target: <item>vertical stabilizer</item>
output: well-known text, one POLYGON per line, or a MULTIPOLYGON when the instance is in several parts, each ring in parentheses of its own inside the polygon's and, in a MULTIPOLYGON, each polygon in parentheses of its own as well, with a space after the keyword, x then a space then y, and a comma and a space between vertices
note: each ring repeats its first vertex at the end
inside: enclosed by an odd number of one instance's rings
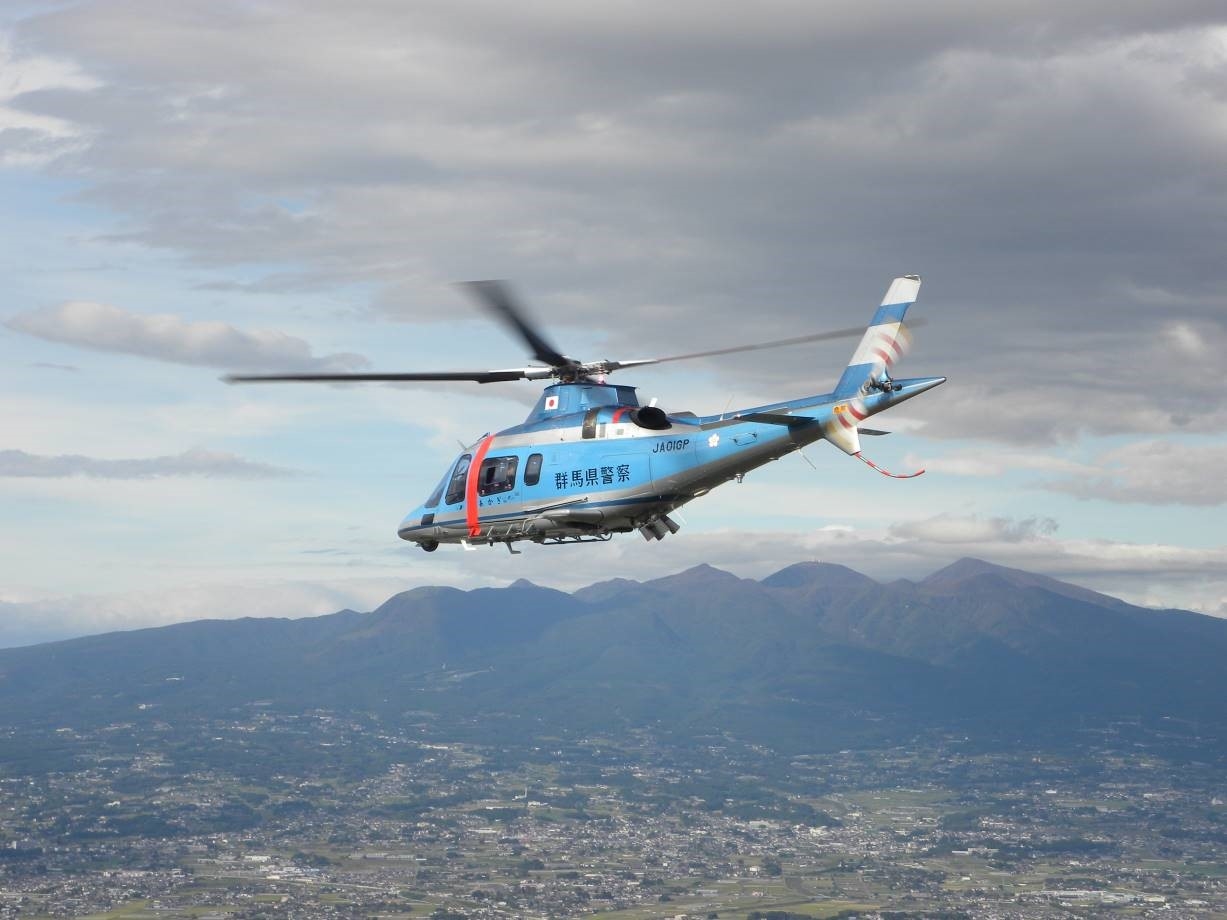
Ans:
POLYGON ((840 398, 848 398, 858 395, 867 382, 881 379, 885 371, 901 356, 906 343, 906 332, 901 326, 908 308, 916 301, 921 280, 916 274, 894 279, 836 387, 833 395, 840 398))

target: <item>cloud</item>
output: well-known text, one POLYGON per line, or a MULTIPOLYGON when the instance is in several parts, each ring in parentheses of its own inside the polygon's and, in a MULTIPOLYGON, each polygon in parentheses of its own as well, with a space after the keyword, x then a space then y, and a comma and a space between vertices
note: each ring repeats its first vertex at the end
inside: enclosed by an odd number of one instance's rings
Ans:
POLYGON ((70 301, 55 306, 18 314, 5 321, 5 325, 14 330, 45 339, 95 350, 127 353, 174 363, 234 369, 279 369, 305 371, 345 371, 367 366, 366 358, 356 354, 340 353, 315 357, 308 342, 284 333, 268 330, 245 331, 217 321, 189 321, 170 314, 147 315, 134 313, 115 306, 85 301, 70 301))
POLYGON ((959 451, 942 454, 939 461, 935 460, 927 462, 939 463, 942 474, 980 478, 996 478, 1014 470, 1028 470, 1049 473, 1061 473, 1080 474, 1095 469, 1086 464, 1052 452, 1044 453, 1018 448, 1003 447, 990 451, 979 450, 959 451))
POLYGON ((46 642, 111 631, 135 629, 201 619, 229 619, 241 617, 303 617, 323 615, 346 609, 370 610, 405 586, 394 578, 341 580, 329 585, 313 582, 240 582, 225 584, 187 584, 171 589, 142 590, 113 594, 83 594, 34 599, 0 600, 0 648, 46 642))
POLYGON ((62 455, 52 456, 32 454, 21 450, 0 450, 0 477, 63 478, 77 476, 106 479, 144 479, 187 476, 216 478, 271 479, 298 475, 295 471, 247 460, 229 453, 194 448, 177 455, 131 459, 102 459, 78 455, 62 455))
POLYGON ((943 514, 927 519, 897 524, 890 527, 889 532, 891 536, 899 539, 924 541, 941 544, 972 545, 983 543, 1016 543, 1055 533, 1058 528, 1057 522, 1050 518, 1029 518, 1019 521, 1003 517, 962 516, 949 514, 943 514))
POLYGON ((93 90, 101 84, 86 75, 71 60, 37 55, 23 55, 16 49, 10 37, 0 31, 0 167, 29 167, 45 165, 68 153, 86 147, 86 141, 78 127, 66 120, 29 113, 11 104, 16 97, 32 92, 50 89, 93 90))
MULTIPOLYGON (((918 270, 928 279, 919 310, 931 320, 901 372, 950 373, 951 381, 922 412, 926 435, 1037 445, 1111 433, 1227 430, 1227 390, 1184 385, 1190 359, 1220 353, 1227 272, 1215 244, 1226 200, 1227 116, 1221 12, 1212 4, 999 4, 971 14, 965 4, 939 3, 905 11, 852 4, 767 4, 753 15, 715 15, 685 2, 661 17, 634 3, 599 13, 563 3, 470 6, 303 3, 288 17, 221 2, 203 10, 137 2, 75 5, 17 23, 20 44, 90 77, 37 83, 10 103, 26 115, 70 124, 88 144, 63 153, 54 168, 83 182, 82 197, 124 219, 112 238, 169 250, 199 265, 253 270, 211 285, 258 292, 367 284, 375 316, 422 322, 449 318, 461 303, 446 281, 509 275, 555 324, 608 330, 610 349, 633 354, 647 330, 664 353, 849 323, 868 314, 891 275, 918 270)), ((813 351, 799 348, 770 361, 711 361, 720 374, 770 389, 813 377, 813 351)))
MULTIPOLYGON (((477 277, 510 277, 562 346, 591 341, 612 358, 679 352, 848 326, 867 319, 891 276, 916 270, 926 278, 916 315, 928 318, 899 374, 949 374, 949 384, 881 420, 880 427, 954 441, 951 473, 984 477, 1022 471, 1058 493, 1114 495, 1122 501, 1155 494, 1154 475, 1170 463, 1139 450, 1113 457, 1093 440, 1227 434, 1227 393, 1216 357, 1227 351, 1227 266, 1220 249, 1227 200, 1227 36, 1220 2, 1039 2, 895 4, 770 2, 747 11, 704 3, 445 2, 303 1, 292 10, 232 2, 168 4, 145 0, 90 0, 13 18, 0 91, 0 162, 9 149, 59 198, 57 235, 85 236, 113 266, 133 254, 176 270, 178 290, 204 289, 257 315, 313 293, 320 315, 339 299, 366 312, 367 334, 389 319, 421 324, 481 316, 447 283, 477 277)), ((887 532, 750 533, 709 531, 647 547, 619 541, 596 552, 436 555, 413 576, 472 585, 525 574, 552 585, 597 579, 616 567, 640 578, 704 560, 760 575, 798 558, 830 558, 888 577, 926 572, 967 553, 1080 580, 1133 599, 1216 608, 1224 599, 1222 553, 1125 543, 1059 540, 1044 521, 995 516, 993 502, 939 494, 919 515, 937 508, 988 508, 979 518, 945 515, 887 532)), ((220 345, 188 314, 169 324, 89 302, 71 343, 232 369, 344 369, 353 363, 219 324, 220 345)), ((719 411, 730 391, 763 403, 832 384, 851 346, 831 345, 644 370, 644 388, 675 380, 701 411, 719 411)), ((486 424, 488 387, 463 402, 377 387, 359 397, 391 417, 468 440, 486 424)), ((130 453, 157 455, 200 441, 200 421, 233 438, 209 393, 185 412, 180 401, 124 424, 130 453)), ((30 448, 54 455, 79 449, 71 420, 114 409, 55 399, 23 415, 30 448), (36 433, 54 416, 54 440, 36 433)), ((25 304, 112 298, 117 275, 90 274, 100 288, 77 293, 40 280, 25 304)), ((328 415, 256 396, 283 438, 328 415)), ((59 335, 72 328, 63 305, 25 315, 59 335)), ((446 362, 409 338, 408 366, 446 362)), ((1198 479, 1191 463, 1173 475, 1184 495, 1198 479)), ((363 457, 365 432, 353 425, 352 454, 363 457)), ((363 348, 391 365, 400 351, 363 348)))
POLYGON ((1085 470, 1069 478, 1044 481, 1040 486, 1053 491, 1066 493, 1082 499, 1098 499, 1113 502, 1164 505, 1216 506, 1227 503, 1227 478, 1222 474, 1227 467, 1227 444, 1192 446, 1166 441, 1151 440, 1127 445, 1104 454, 1091 470, 1085 470))
MULTIPOLYGON (((1084 438, 1109 435, 1202 435, 1227 432, 1227 393, 1211 360, 1191 357, 1190 341, 1214 354, 1227 345, 1227 326, 1220 331, 1208 322, 1200 322, 1201 332, 1192 340, 1187 325, 1174 328, 1155 325, 1128 340, 1105 343, 1103 335, 1054 336, 1045 344, 1009 345, 999 356, 1005 366, 1014 368, 1000 373, 988 367, 976 374, 975 364, 988 364, 998 355, 980 354, 933 397, 908 404, 907 413, 919 422, 917 433, 941 439, 976 439, 1032 448, 1074 443, 1084 438)), ((938 362, 943 371, 958 365, 938 362)))

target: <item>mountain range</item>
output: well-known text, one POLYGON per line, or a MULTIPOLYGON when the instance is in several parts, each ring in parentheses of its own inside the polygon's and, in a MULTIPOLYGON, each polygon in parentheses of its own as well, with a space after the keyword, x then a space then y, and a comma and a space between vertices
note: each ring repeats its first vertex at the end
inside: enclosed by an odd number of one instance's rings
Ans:
POLYGON ((1202 744, 1222 745, 1227 716, 1227 621, 1185 611, 1144 609, 1057 580, 966 558, 918 582, 879 583, 846 567, 815 562, 796 564, 756 582, 705 565, 647 583, 615 578, 569 594, 522 581, 497 589, 421 588, 395 595, 372 613, 345 611, 312 618, 206 620, 0 651, 0 723, 74 725, 181 716, 224 717, 252 704, 288 710, 363 711, 393 720, 446 725, 454 736, 486 741, 563 731, 605 734, 643 727, 694 737, 723 733, 789 750, 824 749, 858 743, 901 743, 928 733, 954 733, 999 744, 1130 728, 1173 732, 1202 744))

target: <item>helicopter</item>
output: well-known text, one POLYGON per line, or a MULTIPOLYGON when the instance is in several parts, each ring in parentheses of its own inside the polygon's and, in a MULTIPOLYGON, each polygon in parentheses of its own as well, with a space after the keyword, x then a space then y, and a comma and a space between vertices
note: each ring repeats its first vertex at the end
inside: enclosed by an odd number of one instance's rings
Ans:
POLYGON ((502 281, 475 281, 462 285, 526 344, 539 364, 502 370, 383 373, 337 373, 229 375, 226 382, 472 381, 483 384, 522 380, 551 380, 522 424, 483 436, 462 451, 424 502, 403 517, 397 535, 431 553, 443 544, 505 546, 516 555, 514 543, 525 540, 544 545, 609 541, 614 534, 638 531, 650 543, 681 529, 670 513, 719 486, 821 439, 890 478, 909 479, 924 473, 893 474, 863 456, 859 437, 888 433, 860 426, 868 418, 946 382, 944 376, 896 379, 889 373, 911 339, 902 321, 919 294, 920 276, 906 275, 894 279, 867 327, 824 332, 769 342, 656 358, 583 362, 564 355, 543 334, 502 281), (710 416, 664 411, 654 403, 641 406, 633 386, 607 383, 610 373, 633 367, 856 336, 862 337, 833 391, 710 416))

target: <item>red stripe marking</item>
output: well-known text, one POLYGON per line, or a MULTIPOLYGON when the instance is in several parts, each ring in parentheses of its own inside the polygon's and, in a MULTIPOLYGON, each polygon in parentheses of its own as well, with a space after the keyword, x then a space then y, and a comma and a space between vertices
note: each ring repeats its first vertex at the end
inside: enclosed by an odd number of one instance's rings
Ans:
POLYGON ((912 474, 894 474, 878 466, 858 451, 854 456, 879 473, 890 478, 903 479, 913 478, 923 474, 926 470, 922 469, 912 474))
POLYGON ((863 420, 868 417, 866 413, 860 412, 854 404, 848 404, 848 411, 859 421, 863 420))
POLYGON ((853 423, 849 421, 846 417, 846 415, 841 413, 837 417, 838 419, 845 429, 851 429, 855 427, 853 423))
POLYGON ((874 348, 871 353, 880 358, 884 363, 888 364, 892 363, 894 359, 881 348, 874 348))
POLYGON ((466 520, 470 538, 477 538, 481 532, 478 512, 477 493, 480 476, 480 468, 495 435, 488 435, 480 444, 470 465, 466 482, 466 520))
POLYGON ((623 414, 629 411, 628 407, 621 407, 616 410, 612 416, 611 423, 617 423, 621 418, 623 414))

